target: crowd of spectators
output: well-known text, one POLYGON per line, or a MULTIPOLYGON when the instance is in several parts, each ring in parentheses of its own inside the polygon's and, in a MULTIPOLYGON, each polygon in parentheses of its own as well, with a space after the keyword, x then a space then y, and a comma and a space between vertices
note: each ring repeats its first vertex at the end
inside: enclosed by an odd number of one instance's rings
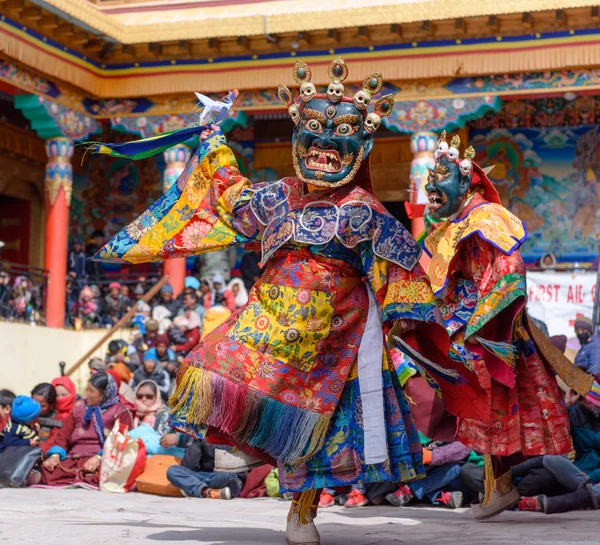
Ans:
MULTIPOLYGON (((26 479, 26 486, 62 487, 75 484, 94 489, 98 488, 104 442, 116 419, 145 443, 148 457, 172 454, 165 478, 179 495, 211 499, 271 496, 290 499, 278 489, 277 469, 226 447, 215 446, 170 429, 166 401, 173 386, 172 379, 182 356, 200 336, 199 310, 207 310, 201 301, 213 301, 213 292, 222 293, 213 281, 213 291, 206 291, 200 301, 197 294, 203 284, 191 286, 179 303, 168 288, 162 291, 155 309, 162 307, 162 318, 156 319, 146 316, 147 309, 141 309, 143 330, 131 344, 112 340, 105 358, 94 358, 89 363, 91 377, 82 396, 78 396, 73 382, 68 377, 58 377, 50 383, 37 384, 29 395, 16 395, 8 390, 0 390, 0 469, 3 462, 2 450, 13 446, 40 447, 40 457, 26 479)), ((574 450, 572 456, 541 456, 524 460, 512 470, 513 481, 521 496, 518 510, 556 513, 576 509, 598 509, 600 498, 600 407, 593 395, 582 397, 567 388, 564 397, 569 409, 574 450)), ((337 504, 349 508, 386 504, 397 507, 422 503, 453 509, 482 500, 484 489, 483 456, 454 440, 451 432, 444 441, 433 441, 422 435, 423 455, 427 476, 408 483, 385 482, 322 490, 319 502, 321 509, 337 504)), ((588 371, 598 364, 596 352, 587 350, 595 340, 590 320, 581 317, 574 327, 582 345, 580 366, 588 371)), ((431 402, 423 402, 424 411, 419 411, 420 393, 414 388, 409 392, 417 425, 420 413, 427 415, 431 408, 431 402)), ((565 350, 565 336, 550 338, 557 348, 565 350)), ((153 493, 173 494, 157 482, 153 493)), ((447 430, 457 429, 451 422, 447 430)))
MULTIPOLYGON (((138 327, 151 317, 163 324, 166 319, 172 322, 178 316, 189 317, 187 311, 192 310, 199 316, 201 330, 207 312, 209 330, 214 322, 219 322, 222 309, 232 312, 247 300, 249 290, 260 275, 259 256, 253 252, 244 252, 235 248, 211 253, 196 258, 186 279, 185 292, 177 297, 169 297, 168 287, 146 304, 141 299, 158 280, 160 275, 158 271, 142 275, 122 274, 117 271, 106 271, 102 264, 91 259, 106 241, 103 231, 94 231, 85 244, 81 238, 74 238, 70 245, 67 261, 65 326, 77 329, 102 328, 112 327, 131 309, 135 307, 136 311, 133 319, 128 321, 124 326, 138 327)), ((0 265, 0 319, 40 324, 44 323, 43 309, 44 295, 47 279, 42 273, 4 269, 0 265)), ((185 328, 184 320, 180 318, 178 327, 185 328)), ((196 323, 199 319, 192 315, 192 324, 196 323)))

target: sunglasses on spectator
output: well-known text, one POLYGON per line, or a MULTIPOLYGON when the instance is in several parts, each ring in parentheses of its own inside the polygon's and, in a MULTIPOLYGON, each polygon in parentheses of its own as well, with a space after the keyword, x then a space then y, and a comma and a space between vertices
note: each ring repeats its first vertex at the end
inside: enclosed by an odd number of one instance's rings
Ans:
POLYGON ((137 394, 136 397, 139 400, 147 399, 150 400, 155 398, 154 394, 137 394))

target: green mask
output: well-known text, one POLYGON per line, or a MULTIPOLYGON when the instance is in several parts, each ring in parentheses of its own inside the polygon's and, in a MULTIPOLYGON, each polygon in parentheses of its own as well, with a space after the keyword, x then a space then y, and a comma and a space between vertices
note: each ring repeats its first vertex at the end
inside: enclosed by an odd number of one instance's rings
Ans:
POLYGON ((429 171, 429 180, 425 188, 429 201, 428 208, 428 212, 431 217, 435 219, 440 219, 447 218, 457 213, 464 202, 466 198, 471 184, 472 175, 462 175, 459 165, 449 159, 444 155, 437 161, 434 169, 429 171))

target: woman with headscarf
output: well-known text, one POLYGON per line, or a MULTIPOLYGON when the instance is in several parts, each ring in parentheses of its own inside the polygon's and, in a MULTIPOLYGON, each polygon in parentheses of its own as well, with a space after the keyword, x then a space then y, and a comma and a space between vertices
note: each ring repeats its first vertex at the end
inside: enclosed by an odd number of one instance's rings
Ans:
POLYGON ((160 445, 164 448, 175 446, 183 449, 186 445, 188 440, 188 436, 180 432, 174 432, 169 425, 169 411, 166 405, 162 401, 158 384, 151 380, 144 380, 138 384, 135 390, 136 398, 136 416, 134 420, 134 428, 144 424, 149 425, 161 436, 160 445))
POLYGON ((225 307, 232 312, 236 310, 236 305, 235 298, 232 292, 225 287, 225 281, 223 275, 216 274, 212 279, 212 288, 210 292, 205 295, 204 301, 204 305, 206 309, 221 305, 225 307))
MULTIPOLYGON (((40 444, 41 449, 46 452, 54 445, 57 436, 64 423, 71 413, 77 400, 76 387, 72 380, 66 376, 54 378, 49 386, 54 389, 55 399, 53 406, 54 408, 52 414, 40 418, 41 434, 44 427, 48 428, 47 439, 40 444)), ((36 389, 42 386, 38 385, 36 389)))
POLYGON ((41 466, 41 483, 48 486, 66 486, 82 482, 95 487, 99 485, 99 476, 102 450, 107 435, 117 419, 128 428, 132 428, 132 415, 119 399, 117 385, 112 377, 104 372, 99 372, 90 377, 84 399, 75 403, 72 413, 68 416, 56 438, 54 445, 48 451, 48 456, 41 466))
POLYGON ((241 307, 247 303, 249 298, 248 293, 245 286, 243 281, 239 278, 234 278, 229 281, 227 288, 233 295, 235 299, 236 309, 241 307))
POLYGON ((54 378, 51 383, 54 387, 56 391, 56 413, 55 418, 64 422, 71 413, 77 400, 76 386, 70 378, 66 376, 54 378))

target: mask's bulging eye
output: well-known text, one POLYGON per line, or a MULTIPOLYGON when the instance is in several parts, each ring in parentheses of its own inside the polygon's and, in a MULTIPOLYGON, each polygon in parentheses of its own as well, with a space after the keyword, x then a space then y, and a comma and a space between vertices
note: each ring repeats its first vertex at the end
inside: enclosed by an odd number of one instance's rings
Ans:
POLYGON ((306 128, 311 131, 314 132, 318 133, 322 132, 322 126, 320 122, 318 120, 314 119, 310 119, 306 124, 306 128))
POLYGON ((355 130, 354 129, 351 125, 347 123, 343 123, 336 128, 335 133, 340 136, 349 136, 353 134, 354 134, 355 130))

